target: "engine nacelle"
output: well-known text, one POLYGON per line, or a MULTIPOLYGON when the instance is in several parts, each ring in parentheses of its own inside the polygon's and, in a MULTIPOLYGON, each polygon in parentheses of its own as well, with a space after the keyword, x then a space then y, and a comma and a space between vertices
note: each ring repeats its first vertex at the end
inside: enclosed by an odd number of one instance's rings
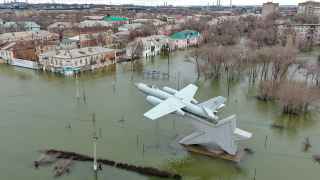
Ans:
POLYGON ((146 99, 146 101, 152 105, 156 106, 157 105, 163 102, 164 101, 156 97, 152 96, 147 96, 146 99))
POLYGON ((163 91, 164 91, 172 95, 176 94, 178 91, 172 88, 168 87, 164 86, 166 87, 163 87, 163 91))

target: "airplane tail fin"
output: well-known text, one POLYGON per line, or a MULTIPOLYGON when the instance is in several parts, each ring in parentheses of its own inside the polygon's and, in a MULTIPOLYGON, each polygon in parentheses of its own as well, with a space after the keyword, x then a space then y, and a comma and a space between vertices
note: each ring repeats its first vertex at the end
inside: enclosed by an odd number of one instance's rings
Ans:
POLYGON ((207 101, 200 103, 199 105, 208 109, 213 110, 215 111, 220 109, 224 107, 225 105, 224 103, 226 102, 226 98, 222 97, 223 96, 220 96, 213 98, 207 101))

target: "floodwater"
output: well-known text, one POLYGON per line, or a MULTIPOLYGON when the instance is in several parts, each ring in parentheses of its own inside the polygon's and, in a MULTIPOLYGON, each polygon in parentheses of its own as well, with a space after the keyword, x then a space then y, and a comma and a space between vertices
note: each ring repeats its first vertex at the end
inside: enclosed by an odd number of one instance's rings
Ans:
MULTIPOLYGON (((319 117, 317 113, 312 113, 300 118, 282 116, 280 111, 275 104, 260 102, 254 98, 254 89, 248 87, 246 79, 242 79, 238 82, 232 84, 226 108, 220 113, 220 117, 237 114, 239 127, 254 134, 252 139, 239 145, 253 149, 255 153, 247 156, 241 163, 237 164, 221 160, 189 154, 177 143, 178 139, 192 132, 192 127, 187 120, 175 115, 169 115, 157 121, 151 121, 143 118, 143 113, 152 107, 145 102, 145 96, 134 87, 134 82, 143 82, 160 86, 167 85, 176 88, 180 88, 190 83, 194 83, 196 78, 194 64, 185 61, 185 52, 178 52, 173 54, 169 63, 165 58, 158 57, 153 60, 141 61, 134 66, 136 71, 132 73, 130 64, 121 64, 93 73, 87 73, 80 76, 78 82, 73 78, 67 78, 4 65, 0 65, 0 143, 0 180, 48 180, 53 179, 52 166, 40 168, 36 171, 33 167, 33 161, 39 157, 39 150, 50 148, 72 151, 85 154, 92 154, 92 137, 93 133, 92 114, 95 113, 98 139, 98 156, 109 159, 145 166, 152 166, 179 173, 187 180, 246 180, 250 179, 265 180, 276 179, 305 180, 317 180, 320 176, 320 164, 315 163, 311 158, 313 154, 320 153, 320 128, 319 117), (302 143, 307 136, 311 139, 312 147, 309 152, 303 152, 302 143), (147 75, 144 71, 161 70, 160 75, 147 75), (282 125, 285 129, 273 129, 272 124, 282 125), (161 73, 170 73, 170 79, 161 73)), ((219 95, 227 96, 225 82, 198 82, 200 87, 196 97, 200 101, 219 95)), ((99 173, 98 179, 127 180, 159 179, 144 176, 122 170, 104 166, 103 171, 99 173)), ((71 174, 59 178, 63 180, 83 180, 94 179, 91 163, 78 162, 72 167, 71 174)))

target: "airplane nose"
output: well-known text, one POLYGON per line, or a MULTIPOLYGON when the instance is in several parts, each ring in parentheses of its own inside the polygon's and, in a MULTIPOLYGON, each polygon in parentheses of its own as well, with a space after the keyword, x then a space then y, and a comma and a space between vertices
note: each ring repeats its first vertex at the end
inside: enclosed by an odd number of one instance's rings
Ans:
POLYGON ((134 84, 138 89, 140 84, 140 83, 134 83, 134 84))

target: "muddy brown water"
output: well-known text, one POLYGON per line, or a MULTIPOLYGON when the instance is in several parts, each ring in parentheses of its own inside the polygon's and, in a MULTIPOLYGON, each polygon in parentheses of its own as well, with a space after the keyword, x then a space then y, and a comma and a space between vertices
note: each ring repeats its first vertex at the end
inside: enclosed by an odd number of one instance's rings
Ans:
MULTIPOLYGON (((92 155, 92 132, 91 113, 96 113, 96 124, 99 138, 98 143, 98 156, 109 159, 145 166, 152 166, 176 172, 188 180, 210 180, 221 179, 244 180, 253 179, 256 170, 256 180, 284 179, 297 180, 305 179, 312 180, 318 180, 320 165, 312 161, 312 154, 320 154, 320 130, 319 115, 315 112, 299 118, 282 116, 277 106, 273 103, 265 103, 257 101, 254 97, 254 89, 248 87, 246 79, 242 79, 231 86, 230 94, 226 108, 220 114, 221 118, 237 113, 239 127, 254 134, 252 139, 240 144, 255 150, 254 154, 249 156, 239 164, 235 164, 221 160, 188 154, 182 147, 177 144, 177 140, 192 131, 192 127, 187 120, 174 115, 169 115, 157 121, 150 121, 142 117, 143 113, 152 107, 145 102, 145 96, 135 88, 134 82, 143 82, 160 86, 167 85, 176 88, 180 88, 195 81, 195 71, 194 64, 184 61, 186 52, 178 52, 172 55, 169 68, 170 80, 166 79, 161 73, 168 73, 168 61, 164 58, 158 57, 153 60, 141 61, 134 67, 138 70, 132 73, 130 64, 119 64, 113 68, 108 68, 102 71, 84 74, 79 77, 79 84, 72 78, 62 77, 46 73, 40 73, 32 70, 0 65, 0 142, 0 179, 7 180, 15 180, 54 179, 52 173, 52 167, 46 167, 36 171, 31 163, 39 157, 38 150, 52 148, 92 155), (307 152, 303 152, 302 142, 308 136, 313 147, 307 152), (273 123, 285 128, 272 128, 273 123), (160 70, 160 76, 157 72, 152 73, 153 70, 160 70)), ((196 98, 202 101, 217 95, 227 95, 225 82, 208 81, 197 83, 200 87, 196 98)), ((127 180, 156 179, 105 166, 97 179, 127 180)), ((92 163, 74 163, 71 174, 60 178, 64 180, 86 180, 95 178, 92 171, 92 163)))

